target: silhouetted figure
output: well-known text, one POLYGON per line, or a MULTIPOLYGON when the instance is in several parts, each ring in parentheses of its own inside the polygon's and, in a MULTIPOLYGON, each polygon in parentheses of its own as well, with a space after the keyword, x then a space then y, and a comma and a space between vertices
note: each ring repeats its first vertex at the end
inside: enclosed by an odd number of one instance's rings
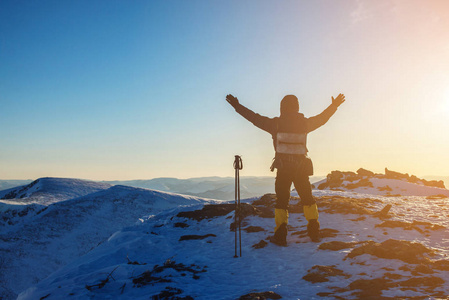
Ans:
POLYGON ((325 124, 345 100, 345 95, 339 94, 336 98, 332 98, 332 104, 317 116, 307 118, 299 112, 299 103, 297 97, 293 95, 288 95, 283 98, 280 104, 280 117, 270 118, 255 113, 239 103, 237 98, 229 94, 225 98, 235 109, 239 114, 259 128, 271 134, 275 150, 275 158, 271 170, 277 169, 275 188, 277 199, 275 209, 275 232, 271 240, 275 244, 286 246, 288 215, 288 206, 290 198, 291 185, 293 183, 300 197, 305 216, 308 221, 308 234, 313 241, 319 240, 319 216, 317 206, 312 191, 309 176, 313 175, 313 165, 307 154, 308 150, 306 146, 307 134, 325 124))

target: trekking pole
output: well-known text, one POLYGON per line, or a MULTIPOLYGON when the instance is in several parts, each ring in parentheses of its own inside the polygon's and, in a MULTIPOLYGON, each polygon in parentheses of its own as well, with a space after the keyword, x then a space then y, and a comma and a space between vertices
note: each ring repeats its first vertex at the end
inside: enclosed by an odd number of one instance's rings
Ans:
POLYGON ((241 239, 241 227, 240 204, 240 187, 239 172, 243 167, 242 159, 239 155, 235 155, 234 165, 235 173, 235 220, 234 224, 235 236, 235 256, 233 257, 237 258, 237 225, 238 227, 238 238, 239 242, 238 242, 240 249, 240 257, 242 256, 241 239))

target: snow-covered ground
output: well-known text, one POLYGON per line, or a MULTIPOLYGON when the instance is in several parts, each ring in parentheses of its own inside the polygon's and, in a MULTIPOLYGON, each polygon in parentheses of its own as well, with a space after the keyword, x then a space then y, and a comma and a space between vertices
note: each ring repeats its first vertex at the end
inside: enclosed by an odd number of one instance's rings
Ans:
MULTIPOLYGON (((234 299, 250 293, 271 291, 276 293, 284 299, 319 299, 326 297, 344 299, 394 299, 415 297, 437 299, 446 299, 449 295, 449 199, 444 197, 402 196, 385 196, 349 191, 314 190, 320 210, 320 219, 323 237, 320 243, 312 243, 304 232, 307 224, 302 214, 292 210, 290 217, 288 247, 279 247, 269 243, 264 246, 262 241, 273 233, 274 219, 268 216, 252 215, 246 217, 242 225, 242 258, 234 258, 234 233, 230 230, 233 214, 232 210, 222 216, 197 221, 177 214, 184 212, 202 209, 203 205, 173 208, 140 220, 139 224, 125 228, 115 233, 106 241, 85 255, 72 261, 39 283, 20 294, 19 299, 150 299, 234 299), (386 205, 391 205, 391 211, 378 214, 386 205), (264 247, 255 249, 256 243, 264 247)), ((98 220, 110 216, 110 210, 101 209, 82 230, 95 231, 103 226, 95 227, 98 220)), ((393 186, 395 182, 388 182, 389 187, 393 186)), ((84 205, 89 206, 91 201, 86 201, 84 205)), ((128 209, 123 214, 136 210, 128 209)))
POLYGON ((35 284, 74 259, 85 254, 106 240, 115 232, 127 226, 133 225, 142 217, 158 213, 167 209, 208 202, 215 203, 219 201, 135 188, 124 186, 112 186, 105 184, 99 184, 107 189, 98 189, 96 183, 64 179, 41 179, 31 187, 27 188, 26 192, 34 198, 31 202, 27 197, 0 201, 0 209, 2 213, 0 224, 0 299, 14 299, 17 294, 31 285, 35 284), (41 193, 37 198, 35 193, 36 187, 41 187, 51 198, 52 204, 43 198, 41 193), (83 194, 92 188, 97 191, 84 196, 64 201, 64 197, 70 195, 83 194))

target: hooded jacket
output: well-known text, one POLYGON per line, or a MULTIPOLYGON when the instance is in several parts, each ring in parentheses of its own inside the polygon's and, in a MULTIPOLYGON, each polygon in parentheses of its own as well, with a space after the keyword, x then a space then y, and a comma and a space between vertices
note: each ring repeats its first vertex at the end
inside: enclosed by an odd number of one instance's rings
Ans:
POLYGON ((297 134, 303 134, 304 154, 308 152, 306 145, 307 134, 324 125, 337 110, 337 105, 333 104, 329 105, 323 112, 318 115, 308 118, 305 117, 302 113, 296 112, 282 112, 279 117, 271 118, 257 114, 239 103, 234 106, 237 113, 238 113, 257 127, 271 134, 276 155, 278 154, 278 133, 297 134))

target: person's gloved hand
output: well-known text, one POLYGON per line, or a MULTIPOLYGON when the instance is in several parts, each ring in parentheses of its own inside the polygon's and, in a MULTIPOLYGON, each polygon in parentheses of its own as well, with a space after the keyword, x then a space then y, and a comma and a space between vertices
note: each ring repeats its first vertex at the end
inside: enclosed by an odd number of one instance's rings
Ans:
POLYGON ((234 107, 238 105, 239 103, 238 99, 232 95, 230 94, 229 93, 226 97, 227 102, 234 107))
POLYGON ((344 94, 342 94, 340 93, 336 98, 332 97, 332 104, 338 105, 337 106, 337 107, 341 105, 344 101, 345 103, 345 98, 344 94))

